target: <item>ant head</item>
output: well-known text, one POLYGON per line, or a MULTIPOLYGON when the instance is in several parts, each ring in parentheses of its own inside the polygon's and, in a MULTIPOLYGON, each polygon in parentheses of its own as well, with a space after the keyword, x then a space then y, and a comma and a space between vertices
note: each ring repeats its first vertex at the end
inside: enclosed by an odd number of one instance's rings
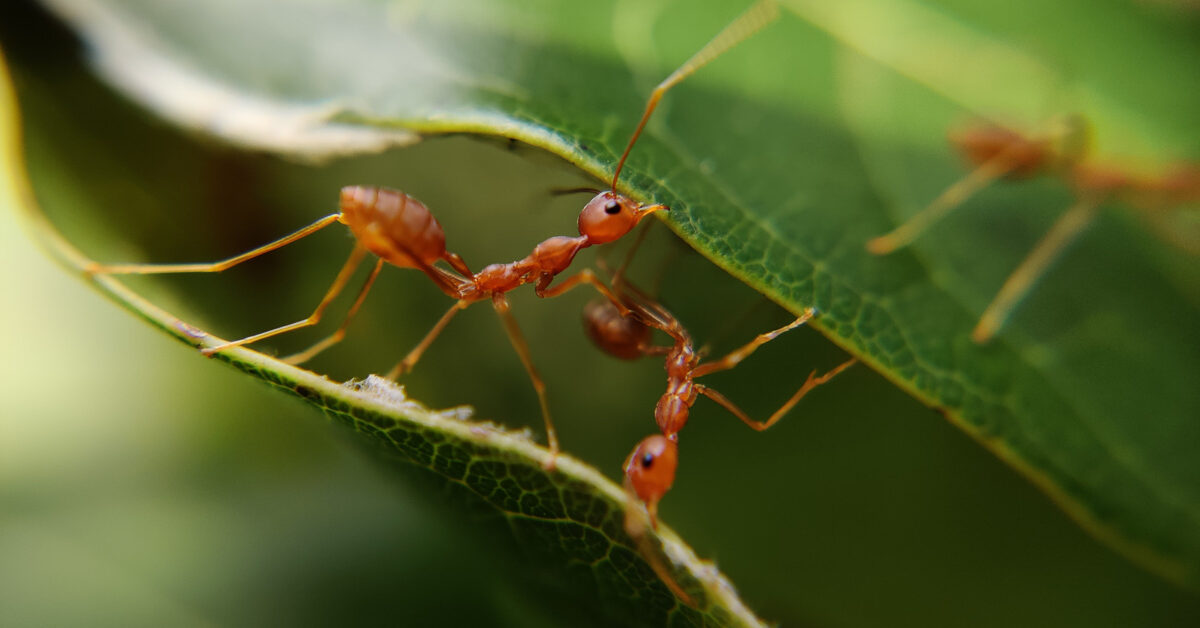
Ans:
POLYGON ((644 217, 655 211, 668 209, 663 205, 642 206, 628 198, 612 191, 606 191, 596 195, 581 211, 578 222, 580 234, 586 237, 590 244, 602 244, 614 241, 624 236, 644 217))
POLYGON ((644 439, 632 452, 625 465, 626 485, 646 504, 651 516, 655 516, 658 501, 670 488, 673 482, 677 466, 677 442, 657 434, 644 439))

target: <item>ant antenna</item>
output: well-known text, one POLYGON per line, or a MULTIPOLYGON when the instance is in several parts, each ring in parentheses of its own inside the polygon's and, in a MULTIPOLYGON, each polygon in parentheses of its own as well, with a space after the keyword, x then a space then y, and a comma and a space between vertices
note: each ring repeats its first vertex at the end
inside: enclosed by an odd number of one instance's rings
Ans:
POLYGON ((644 113, 620 159, 613 175, 611 189, 615 192, 621 170, 633 146, 662 97, 668 90, 727 50, 750 36, 767 25, 779 16, 779 12, 775 0, 760 0, 731 22, 711 40, 655 88, 648 100, 644 113))
POLYGON ((580 193, 599 194, 602 190, 588 186, 580 186, 576 187, 571 187, 551 188, 549 192, 550 196, 563 196, 580 193))

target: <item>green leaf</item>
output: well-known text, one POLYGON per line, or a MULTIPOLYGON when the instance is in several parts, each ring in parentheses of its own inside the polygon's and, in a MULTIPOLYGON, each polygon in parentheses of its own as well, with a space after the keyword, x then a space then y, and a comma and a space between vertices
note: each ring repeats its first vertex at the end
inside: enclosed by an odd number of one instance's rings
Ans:
MULTIPOLYGON (((1200 364, 1195 259, 1166 247, 1114 205, 1040 284, 995 343, 977 347, 967 334, 1002 281, 1071 198, 1057 181, 996 185, 928 234, 909 251, 886 258, 869 258, 862 244, 911 214, 963 173, 941 140, 947 127, 965 114, 1031 122, 1042 115, 1078 110, 1095 122, 1101 155, 1142 165, 1197 158, 1199 91, 1182 88, 1194 79, 1195 25, 1160 8, 1075 2, 1000 11, 948 2, 931 7, 905 2, 820 3, 795 1, 781 22, 671 92, 631 158, 621 185, 639 198, 670 204, 669 223, 691 246, 788 309, 819 307, 821 329, 905 390, 936 409, 1030 478, 1093 533, 1162 575, 1195 586, 1200 580, 1200 466, 1189 445, 1200 441, 1200 399, 1193 390, 1200 364)), ((63 2, 51 2, 94 44, 97 66, 131 94, 179 124, 260 148, 316 157, 409 141, 408 133, 479 133, 511 138, 552 151, 602 180, 611 171, 651 86, 733 16, 728 8, 692 12, 692 5, 639 10, 596 3, 538 10, 482 2, 395 12, 370 3, 296 9, 268 1, 233 9, 220 2, 63 2), (289 28, 273 28, 284 13, 289 28)))
MULTIPOLYGON (((550 452, 532 442, 527 432, 513 432, 487 422, 470 420, 471 408, 464 407, 435 412, 407 397, 403 387, 374 375, 342 384, 251 350, 238 348, 216 354, 215 358, 305 401, 372 441, 389 457, 403 460, 441 476, 447 491, 501 516, 513 533, 545 560, 549 559, 577 587, 605 600, 604 613, 611 619, 650 624, 715 625, 760 625, 759 621, 743 604, 721 573, 704 563, 665 525, 645 539, 631 538, 625 529, 625 492, 593 468, 565 454, 558 456, 553 471, 545 468, 550 452), (670 565, 671 576, 690 596, 689 605, 677 597, 654 572, 657 565, 670 565)), ((20 211, 48 252, 71 271, 82 274, 90 260, 59 234, 42 213, 23 174, 18 111, 4 67, 0 62, 0 143, 3 147, 0 169, 13 196, 3 201, 20 211)), ((114 277, 90 277, 95 287, 144 320, 182 342, 197 348, 210 345, 215 339, 140 296, 114 277)))

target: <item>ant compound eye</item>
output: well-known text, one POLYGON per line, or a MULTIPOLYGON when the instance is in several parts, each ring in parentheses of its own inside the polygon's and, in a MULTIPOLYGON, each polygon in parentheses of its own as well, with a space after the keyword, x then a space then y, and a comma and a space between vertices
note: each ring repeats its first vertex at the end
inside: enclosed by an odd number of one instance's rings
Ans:
POLYGON ((653 466, 655 459, 654 454, 648 452, 643 455, 641 461, 641 465, 644 469, 648 469, 653 466))
POLYGON ((620 213, 621 209, 621 205, 614 199, 609 201, 607 205, 604 208, 605 213, 609 215, 614 215, 620 213))

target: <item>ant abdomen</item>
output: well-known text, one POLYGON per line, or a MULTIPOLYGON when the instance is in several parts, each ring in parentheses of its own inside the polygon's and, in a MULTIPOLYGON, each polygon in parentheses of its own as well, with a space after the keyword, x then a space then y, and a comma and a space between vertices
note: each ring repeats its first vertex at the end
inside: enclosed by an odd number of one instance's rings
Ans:
POLYGON ((607 300, 598 300, 588 303, 584 310, 583 318, 585 332, 593 344, 609 355, 624 360, 635 360, 646 354, 646 349, 649 345, 651 337, 651 328, 631 316, 623 316, 613 303, 607 300))
POLYGON ((428 267, 446 255, 445 236, 442 227, 422 202, 403 192, 389 188, 370 186, 346 186, 341 189, 339 206, 341 213, 340 221, 348 226, 362 245, 377 256, 398 267, 419 268, 428 267))

